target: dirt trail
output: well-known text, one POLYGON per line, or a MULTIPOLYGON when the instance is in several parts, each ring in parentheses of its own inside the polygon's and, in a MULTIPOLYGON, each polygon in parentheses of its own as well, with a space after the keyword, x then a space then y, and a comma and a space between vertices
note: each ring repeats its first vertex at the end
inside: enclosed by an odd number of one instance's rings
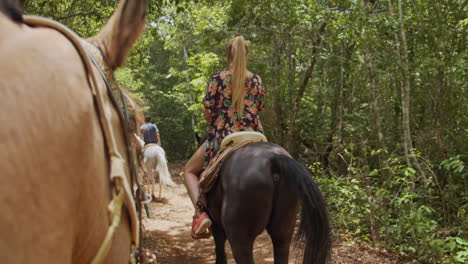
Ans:
MULTIPOLYGON (((163 202, 150 203, 151 219, 145 218, 143 222, 145 227, 144 238, 144 247, 156 251, 159 264, 211 264, 215 263, 214 243, 213 238, 201 240, 194 240, 190 237, 191 221, 193 213, 193 209, 185 188, 179 175, 182 170, 182 164, 171 164, 170 167, 171 174, 174 180, 178 185, 176 188, 167 188, 163 190, 163 202)), ((391 255, 380 249, 374 249, 368 246, 357 243, 344 239, 338 239, 341 241, 335 241, 334 245, 332 263, 373 263, 377 264, 392 263, 400 263, 391 255)), ((262 264, 273 263, 273 253, 270 239, 265 232, 256 239, 254 253, 256 263, 262 264)), ((229 247, 229 243, 226 243, 226 251, 228 255, 228 263, 235 263, 232 257, 231 251, 229 247)), ((290 263, 301 263, 297 257, 297 252, 292 252, 290 263)))

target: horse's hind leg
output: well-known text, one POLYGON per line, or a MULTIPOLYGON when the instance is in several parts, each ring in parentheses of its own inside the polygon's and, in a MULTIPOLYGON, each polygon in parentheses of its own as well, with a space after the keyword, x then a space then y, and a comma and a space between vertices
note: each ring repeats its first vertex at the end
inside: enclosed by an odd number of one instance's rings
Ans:
POLYGON ((229 240, 233 255, 235 260, 237 264, 254 264, 253 253, 253 244, 255 237, 250 236, 244 231, 242 232, 238 232, 235 234, 229 234, 229 240))
POLYGON ((153 168, 152 163, 150 159, 145 157, 144 162, 146 174, 146 178, 149 180, 149 184, 148 191, 152 197, 153 195, 154 197, 155 186, 154 186, 155 184, 153 168))
POLYGON ((272 195, 257 189, 239 196, 235 197, 235 200, 229 198, 234 198, 229 190, 225 194, 225 199, 223 207, 223 225, 228 239, 230 243, 233 255, 237 264, 253 264, 254 262, 252 250, 255 238, 264 230, 268 222, 271 209, 271 200, 264 198, 272 195))
POLYGON ((161 182, 161 178, 159 174, 159 200, 162 200, 162 194, 163 184, 161 182))
POLYGON ((274 264, 288 264, 290 245, 294 229, 294 224, 292 229, 288 227, 291 225, 289 224, 290 220, 285 218, 286 219, 281 219, 285 222, 275 221, 275 223, 268 226, 267 230, 272 240, 274 251, 274 264))
POLYGON ((290 193, 288 187, 287 189, 283 180, 278 185, 275 195, 271 217, 267 226, 267 230, 272 240, 274 251, 274 264, 287 264, 289 257, 289 251, 292 238, 294 231, 298 209, 298 200, 296 194, 290 193))
POLYGON ((227 263, 227 259, 226 255, 225 250, 226 235, 223 229, 219 225, 214 222, 213 223, 211 227, 212 232, 215 242, 216 260, 216 264, 225 264, 227 263))
POLYGON ((154 172, 152 169, 150 170, 151 172, 149 175, 150 184, 151 188, 151 195, 154 196, 155 192, 155 177, 154 172))

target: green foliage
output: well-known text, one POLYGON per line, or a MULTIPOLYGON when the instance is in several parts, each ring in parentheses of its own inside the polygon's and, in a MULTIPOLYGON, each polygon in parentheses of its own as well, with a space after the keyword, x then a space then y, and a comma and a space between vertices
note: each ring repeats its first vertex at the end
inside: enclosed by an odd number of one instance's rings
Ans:
POLYGON ((447 237, 445 241, 445 250, 449 252, 454 252, 453 256, 453 260, 460 263, 466 263, 468 260, 468 240, 458 237, 447 237))
MULTIPOLYGON (((357 163, 350 163, 347 176, 339 176, 329 175, 317 178, 322 191, 326 194, 335 227, 339 230, 364 239, 382 243, 388 248, 400 251, 404 256, 414 255, 420 261, 435 263, 451 263, 455 262, 467 263, 468 243, 464 237, 466 228, 466 194, 462 191, 456 194, 454 198, 462 200, 461 206, 453 220, 461 225, 451 226, 441 218, 444 209, 453 208, 460 205, 456 200, 447 200, 443 208, 436 194, 438 187, 434 175, 430 177, 426 183, 421 182, 415 169, 402 164, 399 158, 390 157, 384 161, 382 168, 376 168, 367 173, 360 168, 353 166, 357 163), (369 184, 377 180, 380 184, 369 184), (455 236, 446 236, 451 233, 455 236)), ((441 166, 453 172, 466 175, 463 162, 456 156, 442 162, 441 166)), ((316 174, 327 175, 324 171, 319 169, 320 163, 315 163, 309 168, 316 174)), ((346 156, 350 161, 354 158, 349 150, 345 150, 346 156)), ((370 154, 377 155, 380 150, 372 150, 370 154)))
POLYGON ((75 31, 82 36, 90 36, 96 34, 113 12, 116 6, 116 2, 111 0, 93 1, 95 0, 63 0, 59 1, 39 0, 25 0, 25 12, 28 14, 39 14, 42 16, 48 17, 63 23, 75 31))
MULTIPOLYGON (((327 196, 335 228, 387 247, 422 262, 441 263, 467 263, 467 196, 466 139, 468 123, 466 72, 467 52, 466 46, 467 6, 464 1, 401 1, 403 18, 399 20, 398 0, 377 1, 261 0, 187 1, 148 0, 148 20, 145 31, 133 49, 125 67, 115 74, 119 82, 146 102, 146 112, 152 115, 161 131, 162 141, 170 162, 187 160, 196 148, 194 133, 204 136, 206 128, 201 101, 210 75, 226 67, 224 47, 227 40, 239 34, 244 35, 250 44, 249 70, 260 75, 267 90, 267 103, 261 118, 269 141, 282 145, 290 139, 295 147, 289 151, 296 157, 312 165, 311 170, 322 177, 318 179, 327 196), (410 123, 413 148, 408 157, 404 157, 402 88, 408 79, 410 89, 410 123), (310 63, 316 63, 302 97, 298 98, 298 91, 310 63), (288 136, 295 101, 300 102, 292 140, 288 136), (320 37, 317 55, 313 54, 315 40, 320 37), (406 31, 406 43, 402 40, 400 28, 406 31), (319 37, 318 32, 322 26, 327 26, 319 37), (404 54, 403 43, 407 46, 408 54, 404 54)), ((58 20, 84 36, 95 34, 115 9, 116 0, 63 0, 57 1, 27 0, 26 13, 37 14, 58 20)))

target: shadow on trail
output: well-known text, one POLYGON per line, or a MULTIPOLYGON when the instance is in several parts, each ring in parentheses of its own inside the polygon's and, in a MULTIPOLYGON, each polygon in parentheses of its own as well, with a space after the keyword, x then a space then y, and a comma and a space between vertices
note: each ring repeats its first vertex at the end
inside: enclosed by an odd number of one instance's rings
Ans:
MULTIPOLYGON (((201 240, 193 240, 190 236, 189 230, 181 232, 179 230, 175 230, 177 234, 174 234, 174 231, 163 231, 156 230, 152 231, 147 231, 143 243, 146 248, 156 251, 158 262, 160 264, 190 264, 215 263, 214 243, 213 238, 201 240)), ((273 263, 273 255, 270 238, 265 233, 258 237, 255 243, 254 255, 256 263, 262 264, 273 263)), ((228 243, 226 243, 226 252, 228 256, 228 263, 235 263, 228 243)))
POLYGON ((198 241, 191 239, 189 231, 175 234, 171 231, 164 231, 156 230, 145 233, 144 246, 156 251, 159 264, 180 263, 180 264, 191 263, 207 263, 214 262, 215 259, 212 244, 213 243, 211 239, 198 241))

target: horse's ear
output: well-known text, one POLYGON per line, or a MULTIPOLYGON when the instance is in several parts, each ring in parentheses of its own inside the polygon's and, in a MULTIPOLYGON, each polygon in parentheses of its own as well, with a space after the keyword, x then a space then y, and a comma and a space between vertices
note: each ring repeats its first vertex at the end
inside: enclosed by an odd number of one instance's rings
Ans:
POLYGON ((23 16, 22 18, 23 12, 24 0, 0 0, 0 13, 2 13, 8 17, 15 22, 23 23, 21 22, 23 22, 23 16))
POLYGON ((125 61, 132 46, 139 36, 144 28, 146 12, 146 5, 145 0, 121 0, 117 9, 99 34, 89 39, 90 41, 100 49, 107 60, 112 70, 122 66, 125 61))

